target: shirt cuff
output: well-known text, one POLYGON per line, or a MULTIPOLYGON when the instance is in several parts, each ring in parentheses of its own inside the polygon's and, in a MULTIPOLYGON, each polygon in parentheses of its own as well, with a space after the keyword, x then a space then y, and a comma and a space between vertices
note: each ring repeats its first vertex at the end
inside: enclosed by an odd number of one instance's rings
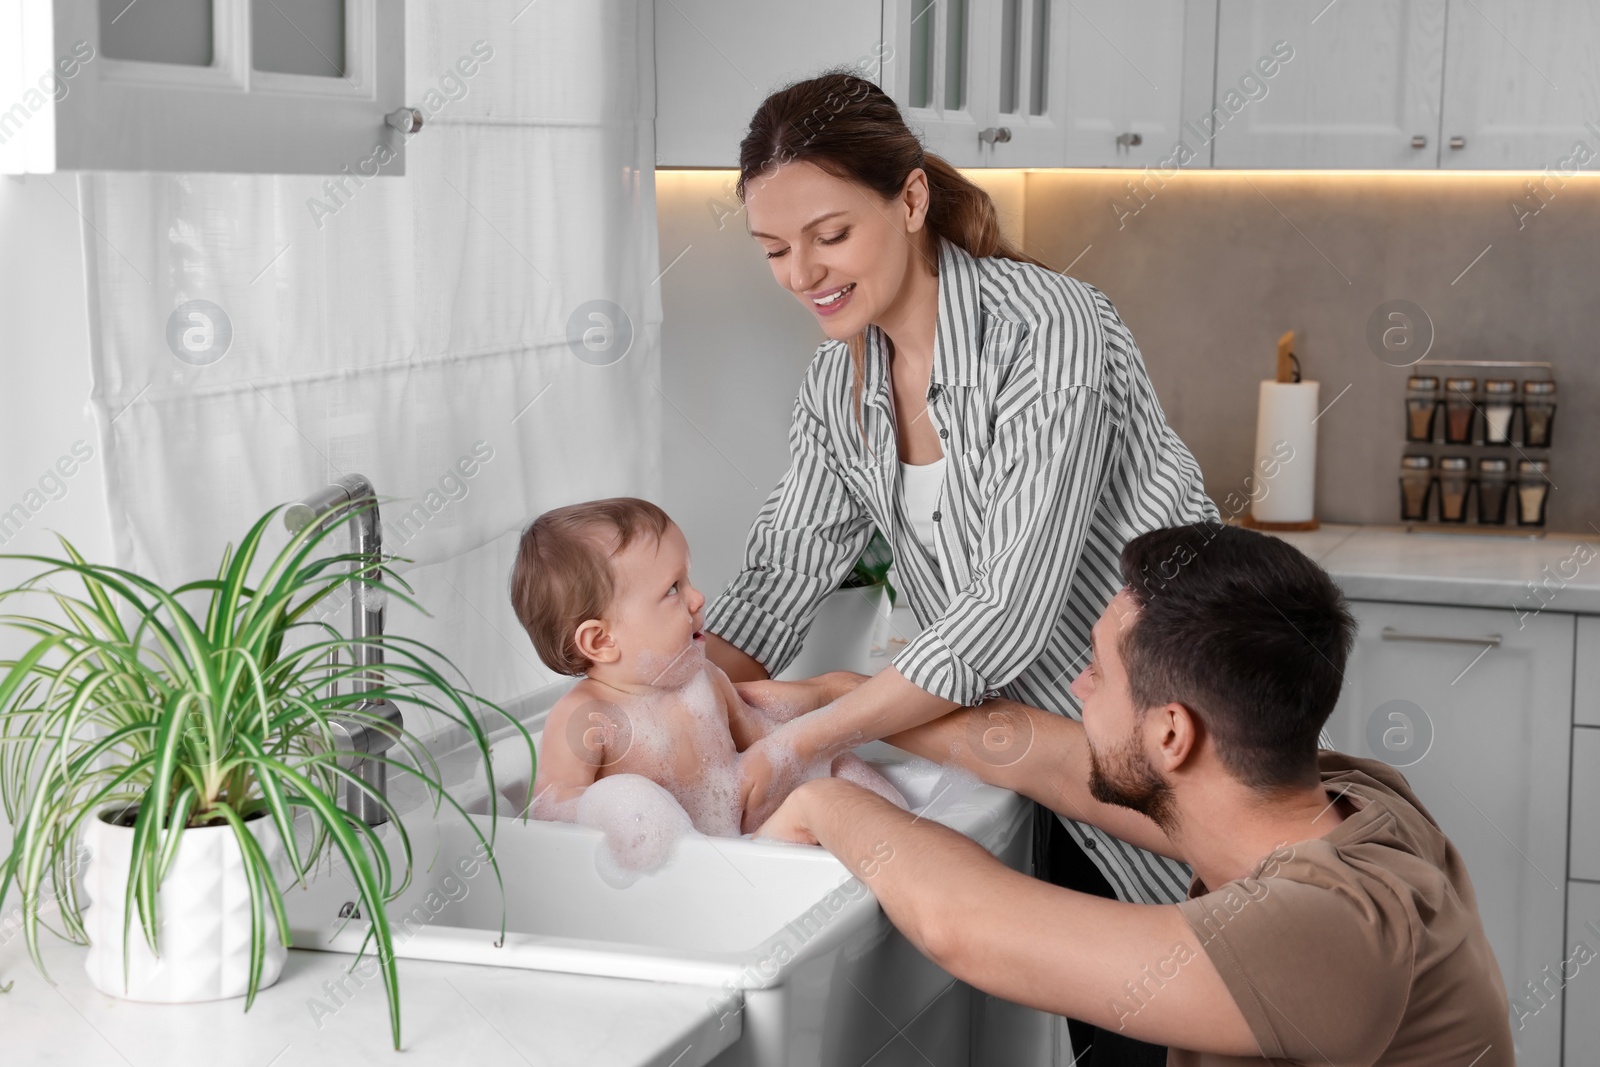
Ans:
POLYGON ((706 632, 715 634, 753 658, 762 665, 770 677, 775 677, 792 662, 801 649, 804 638, 783 619, 766 611, 756 604, 725 592, 712 603, 706 613, 704 627, 706 632))
POLYGON ((991 692, 987 680, 962 659, 946 642, 934 623, 909 642, 893 660, 893 666, 908 680, 930 694, 964 706, 979 704, 991 692))

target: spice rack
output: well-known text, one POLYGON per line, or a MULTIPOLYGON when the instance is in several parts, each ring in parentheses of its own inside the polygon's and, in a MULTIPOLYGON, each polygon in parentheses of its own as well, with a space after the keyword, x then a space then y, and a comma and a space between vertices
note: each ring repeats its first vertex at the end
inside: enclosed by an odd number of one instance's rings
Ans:
POLYGON ((1552 363, 1539 361, 1467 360, 1435 360, 1414 363, 1405 399, 1405 448, 1400 471, 1400 512, 1408 531, 1461 532, 1542 537, 1551 483, 1548 456, 1553 436, 1556 394, 1552 363), (1435 369, 1451 371, 1442 376, 1435 369))

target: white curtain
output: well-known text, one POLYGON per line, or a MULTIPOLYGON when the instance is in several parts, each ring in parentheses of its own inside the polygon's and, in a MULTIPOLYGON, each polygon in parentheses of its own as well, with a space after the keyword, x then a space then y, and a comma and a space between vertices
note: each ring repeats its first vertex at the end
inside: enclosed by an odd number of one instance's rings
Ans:
POLYGON ((169 584, 212 574, 223 551, 269 506, 305 496, 345 473, 365 473, 383 498, 386 547, 414 560, 405 574, 432 617, 391 605, 389 628, 441 648, 484 696, 507 701, 557 680, 541 666, 509 607, 506 585, 519 530, 542 509, 608 494, 660 498, 659 273, 654 190, 654 75, 651 3, 634 0, 414 0, 407 4, 407 100, 426 111, 425 127, 409 140, 404 178, 91 173, 81 178, 96 417, 100 428, 117 562, 169 584))

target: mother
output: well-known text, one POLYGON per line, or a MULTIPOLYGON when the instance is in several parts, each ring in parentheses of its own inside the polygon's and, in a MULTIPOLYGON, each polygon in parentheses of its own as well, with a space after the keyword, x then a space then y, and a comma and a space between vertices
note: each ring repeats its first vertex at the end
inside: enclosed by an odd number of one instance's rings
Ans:
MULTIPOLYGON (((901 583, 921 631, 885 669, 821 711, 789 723, 751 750, 745 761, 746 831, 760 825, 812 765, 858 745, 918 725, 995 694, 1078 718, 1068 686, 1088 655, 1089 629, 1121 585, 1117 556, 1127 540, 1154 528, 1217 517, 1192 454, 1168 426, 1132 336, 1102 292, 1055 272, 1006 243, 990 196, 921 145, 888 95, 866 80, 839 72, 805 81, 770 95, 757 110, 741 147, 738 193, 776 279, 815 315, 825 334, 792 408, 791 467, 763 505, 748 535, 744 568, 707 612, 708 655, 736 681, 766 678, 794 659, 819 604, 851 569, 876 525, 892 546, 901 583)), ((1183 900, 1189 880, 1181 866, 1078 823, 1057 824, 1056 839, 1086 870, 1075 841, 1124 900, 1155 903, 1183 900)), ((1018 759, 1027 739, 1011 738, 995 760, 1018 759)))

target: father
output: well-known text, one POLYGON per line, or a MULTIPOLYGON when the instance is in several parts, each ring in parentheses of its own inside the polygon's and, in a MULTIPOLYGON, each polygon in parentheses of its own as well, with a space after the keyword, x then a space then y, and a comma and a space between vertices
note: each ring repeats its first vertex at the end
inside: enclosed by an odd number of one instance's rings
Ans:
POLYGON ((953 762, 1063 814, 1193 867, 1189 899, 1177 905, 1130 904, 1076 893, 1010 870, 961 834, 909 814, 845 780, 818 778, 798 788, 763 827, 762 835, 821 844, 865 877, 892 921, 919 949, 957 978, 996 996, 1170 1047, 1170 1065, 1293 1063, 1513 1065, 1506 993, 1460 855, 1420 805, 1401 774, 1384 764, 1317 748, 1318 734, 1335 704, 1355 627, 1340 593, 1323 569, 1282 540, 1215 524, 1152 531, 1129 542, 1120 556, 1125 585, 1091 629, 1092 658, 1071 689, 1082 705, 1082 721, 994 699, 887 739, 925 757, 953 762), (1024 757, 997 767, 967 746, 993 723, 1032 741, 1024 757), (1160 586, 1144 578, 1197 540, 1207 545, 1160 586))

